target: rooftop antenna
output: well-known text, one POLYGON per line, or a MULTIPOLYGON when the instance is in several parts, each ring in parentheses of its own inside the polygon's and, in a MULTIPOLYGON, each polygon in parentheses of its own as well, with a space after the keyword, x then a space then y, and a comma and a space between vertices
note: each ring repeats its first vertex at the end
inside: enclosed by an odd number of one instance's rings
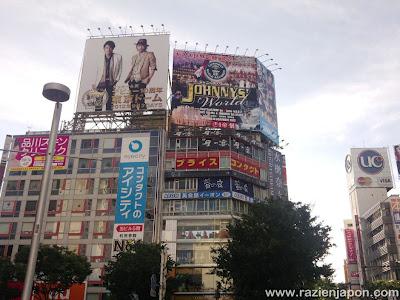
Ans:
POLYGON ((253 55, 255 57, 259 49, 255 49, 255 51, 253 55))
POLYGON ((122 27, 121 26, 117 27, 119 28, 122 35, 124 34, 122 30, 122 27))
POLYGON ((144 26, 142 25, 139 26, 143 29, 142 30, 143 34, 145 34, 144 30, 144 26))
POLYGON ((269 61, 273 61, 275 59, 272 58, 268 58, 270 59, 267 59, 261 62, 262 63, 269 61))
POLYGON ((153 33, 155 33, 153 24, 149 25, 151 26, 153 33))
POLYGON ((214 52, 216 52, 219 46, 218 43, 215 48, 214 52))
POLYGON ((93 33, 92 35, 90 28, 87 28, 88 33, 89 32, 91 38, 93 35, 93 33))
POLYGON ((282 70, 282 67, 277 68, 269 71, 271 71, 271 72, 279 70, 282 70))
POLYGON ((205 44, 205 48, 204 52, 206 52, 207 51, 208 43, 205 44))
POLYGON ((132 26, 130 25, 129 27, 132 33, 133 36, 134 34, 134 32, 132 26))
POLYGON ((185 51, 188 43, 188 42, 186 40, 184 49, 185 51))
POLYGON ((174 44, 174 50, 176 48, 177 42, 175 39, 174 44))
POLYGON ((165 32, 165 29, 164 24, 161 24, 162 28, 162 31, 165 32))
POLYGON ((108 28, 111 33, 111 35, 114 35, 112 31, 111 27, 108 27, 108 28))
POLYGON ((277 63, 273 63, 271 64, 270 64, 264 67, 266 67, 267 68, 272 66, 276 66, 279 64, 277 63))
POLYGON ((195 49, 194 50, 196 51, 198 44, 198 42, 196 42, 195 45, 195 49))
POLYGON ((224 54, 226 54, 227 50, 229 47, 230 46, 226 46, 225 49, 224 54))
POLYGON ((239 48, 238 45, 235 50, 234 55, 236 55, 239 48))
POLYGON ((249 48, 246 48, 244 54, 244 56, 246 56, 248 49, 249 48))

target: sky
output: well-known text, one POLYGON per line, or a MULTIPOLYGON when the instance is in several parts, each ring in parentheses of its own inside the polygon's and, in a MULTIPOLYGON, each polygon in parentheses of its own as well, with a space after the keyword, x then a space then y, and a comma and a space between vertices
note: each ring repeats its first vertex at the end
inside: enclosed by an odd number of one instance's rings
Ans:
POLYGON ((95 34, 99 26, 106 33, 109 26, 116 32, 131 25, 138 33, 142 24, 146 31, 151 31, 151 24, 160 29, 162 23, 171 34, 171 45, 177 40, 177 47, 194 49, 196 42, 201 50, 208 44, 208 50, 213 50, 218 43, 221 53, 229 46, 227 53, 233 53, 238 46, 238 54, 243 54, 248 47, 248 55, 259 49, 258 54, 268 53, 282 69, 275 71, 276 92, 280 137, 289 143, 283 151, 287 158, 288 187, 291 200, 310 203, 319 219, 332 228, 332 238, 336 245, 327 259, 336 268, 336 281, 344 281, 343 262, 345 255, 343 232, 343 219, 351 218, 343 159, 351 147, 378 147, 398 144, 400 139, 394 131, 400 123, 400 18, 400 2, 395 0, 373 1, 328 1, 294 0, 258 1, 216 0, 190 1, 177 0, 163 1, 107 1, 1 0, 0 5, 0 32, 2 47, 0 81, 1 92, 0 109, 0 144, 6 134, 22 134, 29 130, 37 131, 50 129, 53 105, 41 96, 43 84, 47 82, 59 82, 71 87, 71 100, 63 105, 62 120, 72 120, 85 41, 88 27, 95 34))

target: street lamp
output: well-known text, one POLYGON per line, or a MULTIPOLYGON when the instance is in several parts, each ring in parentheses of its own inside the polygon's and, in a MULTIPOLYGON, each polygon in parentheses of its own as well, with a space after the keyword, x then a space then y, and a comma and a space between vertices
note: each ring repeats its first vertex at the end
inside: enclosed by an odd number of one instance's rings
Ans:
POLYGON ((56 140, 62 107, 61 102, 65 102, 69 100, 70 94, 70 89, 66 86, 59 83, 48 83, 44 85, 42 95, 49 100, 55 102, 55 106, 51 128, 46 156, 44 171, 42 179, 40 196, 38 202, 38 206, 33 229, 33 233, 25 278, 23 291, 22 300, 30 300, 31 296, 36 264, 40 242, 40 239, 45 208, 48 198, 50 184, 52 163, 55 149, 56 140))

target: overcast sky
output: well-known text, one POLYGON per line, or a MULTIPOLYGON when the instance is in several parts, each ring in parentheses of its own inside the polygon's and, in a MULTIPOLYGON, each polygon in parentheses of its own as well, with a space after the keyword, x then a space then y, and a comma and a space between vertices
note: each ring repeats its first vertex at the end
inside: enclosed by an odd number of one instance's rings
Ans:
POLYGON ((396 129, 399 125, 400 112, 400 1, 286 1, 282 0, 270 1, 209 1, 107 1, 1 0, 0 5, 0 27, 2 51, 0 58, 1 71, 0 76, 0 143, 7 134, 22 134, 28 130, 49 130, 53 105, 41 97, 43 84, 52 81, 64 83, 72 89, 72 100, 63 106, 62 120, 72 119, 83 51, 88 27, 95 33, 100 26, 105 33, 110 25, 115 33, 129 25, 139 30, 142 23, 149 32, 151 24, 160 29, 162 22, 171 34, 171 43, 176 40, 181 48, 187 40, 189 50, 198 42, 198 50, 208 43, 211 51, 218 43, 222 52, 228 44, 228 53, 232 53, 238 45, 242 55, 247 47, 250 55, 258 48, 260 54, 267 52, 284 69, 275 72, 279 130, 281 137, 290 143, 284 151, 287 157, 289 193, 292 200, 311 203, 315 215, 332 227, 333 242, 338 245, 327 260, 333 263, 338 281, 344 281, 342 267, 345 254, 343 235, 343 219, 350 217, 350 208, 346 186, 344 158, 350 147, 371 147, 392 145, 400 142, 396 129))

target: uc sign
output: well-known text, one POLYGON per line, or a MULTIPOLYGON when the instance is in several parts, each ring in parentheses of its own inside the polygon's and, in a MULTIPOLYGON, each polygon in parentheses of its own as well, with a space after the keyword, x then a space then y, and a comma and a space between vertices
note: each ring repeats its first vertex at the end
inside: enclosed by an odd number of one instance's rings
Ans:
POLYGON ((358 156, 358 164, 362 171, 366 173, 374 175, 379 173, 383 170, 384 166, 384 159, 380 153, 374 150, 363 150, 358 156))

